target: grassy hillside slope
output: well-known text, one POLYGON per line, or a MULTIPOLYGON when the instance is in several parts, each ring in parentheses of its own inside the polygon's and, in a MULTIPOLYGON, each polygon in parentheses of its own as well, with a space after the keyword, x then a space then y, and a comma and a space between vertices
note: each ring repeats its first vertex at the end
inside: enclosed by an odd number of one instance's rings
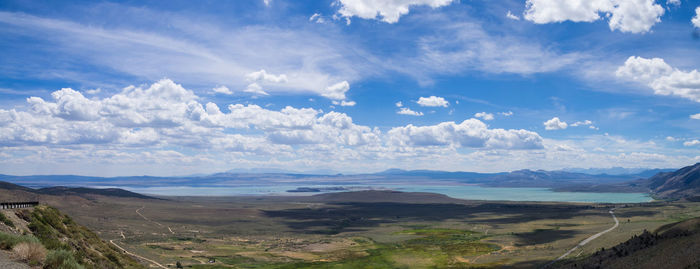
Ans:
MULTIPOLYGON (((102 240, 94 233, 85 227, 74 222, 71 218, 52 207, 40 205, 32 209, 10 210, 3 211, 7 214, 15 214, 19 217, 15 220, 25 223, 15 223, 14 226, 26 227, 28 231, 15 230, 15 234, 8 232, 0 232, 0 237, 5 238, 12 243, 13 239, 30 236, 37 239, 49 252, 42 263, 49 268, 65 268, 60 265, 66 259, 74 260, 79 266, 71 266, 67 268, 135 268, 145 268, 133 259, 102 240), (20 232, 28 233, 26 235, 19 235, 20 232)), ((15 245, 9 244, 5 249, 12 249, 15 245)))

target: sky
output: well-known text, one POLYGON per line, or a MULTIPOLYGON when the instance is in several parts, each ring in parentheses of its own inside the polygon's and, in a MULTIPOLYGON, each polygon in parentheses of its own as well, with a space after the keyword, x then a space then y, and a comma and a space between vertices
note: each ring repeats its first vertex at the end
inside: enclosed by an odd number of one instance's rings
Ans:
POLYGON ((700 163, 700 1, 672 0, 502 0, 328 0, 310 1, 274 0, 204 1, 0 1, 0 174, 66 174, 102 176, 156 175, 173 176, 256 168, 295 171, 374 172, 391 168, 491 172, 525 169, 606 168, 675 168, 700 163))

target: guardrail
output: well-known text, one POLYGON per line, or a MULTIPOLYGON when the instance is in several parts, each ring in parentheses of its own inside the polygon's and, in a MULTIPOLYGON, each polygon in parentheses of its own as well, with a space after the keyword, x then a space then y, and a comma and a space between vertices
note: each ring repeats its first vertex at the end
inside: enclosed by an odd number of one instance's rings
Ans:
POLYGON ((40 203, 39 202, 33 201, 31 202, 0 202, 0 209, 8 209, 23 208, 27 208, 36 206, 40 203))

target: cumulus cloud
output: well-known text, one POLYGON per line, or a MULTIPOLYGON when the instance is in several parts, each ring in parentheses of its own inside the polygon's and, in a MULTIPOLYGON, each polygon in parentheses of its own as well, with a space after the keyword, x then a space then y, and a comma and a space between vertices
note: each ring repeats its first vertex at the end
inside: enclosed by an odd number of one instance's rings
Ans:
POLYGON ((505 112, 499 112, 499 114, 503 116, 508 117, 512 116, 514 113, 512 111, 509 111, 505 112))
POLYGON ((700 102, 700 72, 695 69, 691 71, 684 71, 674 68, 669 65, 661 58, 655 58, 649 59, 635 56, 631 56, 625 61, 624 65, 619 67, 616 72, 617 76, 623 78, 644 83, 654 90, 654 93, 658 95, 672 95, 692 100, 696 102, 700 102))
POLYGON ((401 101, 399 101, 395 103, 395 106, 398 107, 402 107, 403 105, 401 101))
POLYGON ((558 130, 565 129, 569 126, 568 125, 566 122, 562 121, 557 117, 555 117, 543 123, 545 127, 546 130, 558 130))
POLYGON ((377 19, 387 23, 394 23, 398 22, 400 17, 409 13, 410 8, 413 6, 428 6, 432 8, 437 8, 451 4, 455 0, 405 0, 401 1, 389 0, 339 0, 340 9, 337 11, 340 15, 347 18, 355 16, 365 19, 377 19))
POLYGON ((276 75, 268 73, 263 69, 261 69, 261 70, 253 72, 250 73, 246 75, 247 80, 255 82, 260 82, 260 81, 264 82, 277 83, 284 83, 288 81, 286 74, 276 75))
POLYGON ((345 93, 350 89, 350 85, 347 81, 343 81, 338 83, 337 83, 327 87, 322 91, 321 95, 330 99, 339 100, 340 100, 346 99, 345 93))
POLYGON ((242 91, 246 92, 259 95, 270 95, 265 91, 264 91, 262 87, 257 83, 251 83, 242 91))
POLYGON ((447 107, 450 103, 443 98, 444 97, 431 96, 429 97, 420 97, 417 102, 419 105, 429 107, 447 107))
POLYGON ((224 112, 214 103, 201 104, 194 93, 169 80, 165 79, 144 88, 131 86, 125 88, 119 93, 103 99, 88 100, 78 92, 67 88, 52 93, 53 100, 46 101, 36 96, 26 99, 32 109, 28 111, 0 110, 0 145, 41 145, 62 146, 69 145, 152 146, 163 145, 202 148, 216 148, 248 152, 277 152, 292 151, 287 145, 306 144, 347 145, 361 145, 379 142, 379 132, 368 127, 354 124, 349 116, 343 113, 331 112, 324 114, 316 109, 286 107, 279 111, 268 110, 256 105, 233 104, 228 106, 228 111, 224 112), (261 135, 246 136, 222 132, 226 129, 256 129, 261 135))
POLYGON ((474 114, 474 117, 483 119, 484 120, 489 121, 494 119, 494 115, 491 113, 484 112, 481 112, 474 114))
POLYGON ((695 16, 691 19, 691 23, 697 28, 700 28, 700 6, 697 6, 695 10, 695 16))
POLYGON ((542 139, 537 133, 525 130, 519 130, 489 129, 486 124, 476 119, 469 119, 457 124, 454 122, 443 122, 436 125, 426 126, 415 126, 410 124, 406 126, 393 128, 387 132, 391 144, 398 146, 451 146, 471 148, 512 149, 536 149, 543 148, 542 139))
POLYGON ((414 111, 406 107, 401 107, 401 108, 398 112, 397 110, 397 114, 406 115, 417 116, 421 116, 425 115, 421 112, 414 111))
POLYGON ((551 1, 545 0, 527 0, 524 18, 535 23, 541 24, 568 21, 579 22, 591 22, 602 19, 601 13, 607 18, 609 27, 612 31, 617 30, 622 32, 639 33, 649 32, 652 26, 661 21, 660 17, 664 14, 664 10, 662 6, 656 3, 655 0, 592 0, 551 1))
POLYGON ((515 15, 509 10, 508 12, 507 10, 506 17, 509 19, 516 20, 520 20, 520 17, 519 17, 515 15))
POLYGON ((693 146, 700 145, 700 140, 695 139, 693 140, 684 142, 683 145, 686 146, 693 146))
POLYGON ((231 95, 234 93, 227 87, 225 86, 219 86, 214 88, 213 87, 213 92, 222 94, 231 95))
POLYGON ((695 114, 688 116, 692 119, 695 119, 700 120, 700 113, 696 114, 695 114))

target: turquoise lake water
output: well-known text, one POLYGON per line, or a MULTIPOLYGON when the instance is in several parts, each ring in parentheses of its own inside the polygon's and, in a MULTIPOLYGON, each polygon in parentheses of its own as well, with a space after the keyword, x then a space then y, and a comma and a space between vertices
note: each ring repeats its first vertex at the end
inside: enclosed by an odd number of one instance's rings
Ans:
MULTIPOLYGON (((349 191, 370 190, 392 190, 408 192, 427 192, 443 194, 453 198, 475 200, 537 201, 579 202, 598 203, 630 203, 647 202, 653 200, 647 193, 601 193, 579 192, 556 192, 546 188, 507 188, 485 187, 473 185, 412 185, 404 184, 340 185, 298 185, 254 185, 207 187, 190 187, 186 186, 176 187, 152 187, 124 188, 132 191, 147 194, 174 196, 221 196, 272 195, 299 196, 319 194, 319 192, 286 192, 301 187, 323 188, 334 187, 343 187, 349 191)), ((322 193, 339 191, 322 191, 322 193)))

